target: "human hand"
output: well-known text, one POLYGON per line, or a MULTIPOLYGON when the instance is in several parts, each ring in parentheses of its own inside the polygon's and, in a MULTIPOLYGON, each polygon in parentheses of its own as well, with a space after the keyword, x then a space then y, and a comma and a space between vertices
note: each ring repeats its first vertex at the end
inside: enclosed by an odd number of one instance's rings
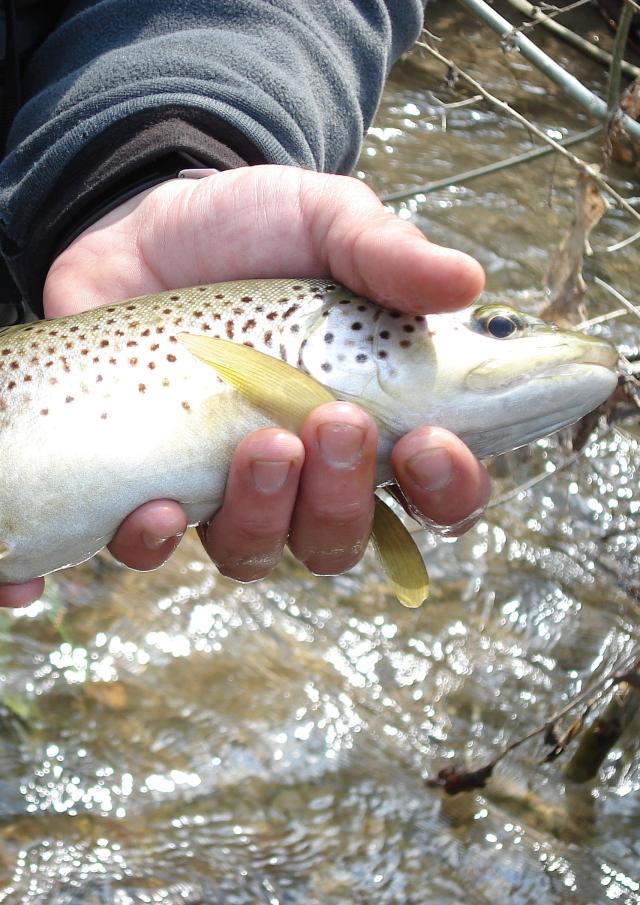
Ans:
MULTIPOLYGON (((386 211, 369 189, 357 180, 278 166, 261 166, 228 171, 196 180, 172 180, 130 199, 80 235, 52 264, 44 289, 44 311, 50 318, 144 294, 191 285, 241 278, 329 276, 379 304, 414 313, 444 311, 470 304, 483 288, 481 266, 466 254, 430 244, 414 226, 386 211)), ((287 541, 295 555, 314 572, 333 575, 356 564, 366 545, 372 518, 376 427, 370 416, 352 404, 336 403, 317 408, 308 418, 300 437, 278 429, 255 432, 240 444, 232 462, 223 506, 200 534, 207 551, 223 573, 241 581, 263 577, 276 564, 287 541)), ((396 477, 411 507, 441 525, 458 525, 485 504, 490 486, 486 471, 459 439, 443 429, 424 427, 405 435, 393 449, 392 461, 396 477)), ((187 524, 182 509, 173 501, 153 501, 137 509, 124 521, 109 547, 115 557, 135 569, 152 569, 172 554, 187 524)), ((42 578, 24 584, 0 587, 0 606, 23 606, 42 594, 42 578)))

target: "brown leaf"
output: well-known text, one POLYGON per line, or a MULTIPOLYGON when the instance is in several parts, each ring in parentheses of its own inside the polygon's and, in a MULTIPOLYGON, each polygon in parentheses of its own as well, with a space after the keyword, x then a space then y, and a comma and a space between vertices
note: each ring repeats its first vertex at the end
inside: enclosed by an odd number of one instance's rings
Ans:
POLYGON ((483 767, 475 770, 467 770, 459 764, 441 769, 436 778, 429 778, 424 783, 430 788, 441 788, 450 796, 480 788, 484 788, 494 769, 496 763, 492 762, 483 767))
POLYGON ((546 285, 549 302, 541 313, 543 319, 552 321, 564 327, 570 327, 584 320, 586 315, 584 299, 586 287, 582 276, 583 256, 591 253, 588 241, 589 235, 606 210, 607 204, 600 192, 596 182, 587 172, 581 171, 577 179, 574 219, 552 260, 546 279, 546 285))

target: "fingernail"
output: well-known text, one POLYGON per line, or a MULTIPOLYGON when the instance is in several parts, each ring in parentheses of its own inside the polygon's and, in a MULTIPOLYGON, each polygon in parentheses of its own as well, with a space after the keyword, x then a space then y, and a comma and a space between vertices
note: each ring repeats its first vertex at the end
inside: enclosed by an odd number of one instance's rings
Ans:
POLYGON ((453 467, 451 458, 447 450, 441 447, 434 448, 417 453, 407 461, 406 468, 412 479, 424 489, 428 491, 440 491, 447 487, 453 478, 453 467))
POLYGON ((162 537, 146 532, 142 532, 142 542, 146 549, 151 550, 156 550, 162 547, 168 540, 177 540, 183 535, 179 534, 173 534, 166 537, 162 537))
POLYGON ((263 493, 270 494, 275 493, 283 487, 287 480, 291 467, 291 463, 287 461, 269 460, 254 460, 251 466, 251 470, 254 483, 256 489, 263 493))
POLYGON ((317 432, 318 442, 323 459, 330 466, 338 468, 345 468, 357 464, 360 458, 365 440, 365 432, 362 428, 346 423, 336 422, 319 425, 317 432))

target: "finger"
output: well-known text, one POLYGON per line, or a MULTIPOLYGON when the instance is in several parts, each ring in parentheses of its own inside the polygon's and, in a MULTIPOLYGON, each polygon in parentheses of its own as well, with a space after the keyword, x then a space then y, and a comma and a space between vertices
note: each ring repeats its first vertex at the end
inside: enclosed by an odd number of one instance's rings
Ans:
POLYGON ((471 526, 470 519, 479 515, 486 504, 490 493, 490 481, 487 471, 458 437, 441 428, 425 427, 409 433, 399 440, 392 453, 392 465, 397 479, 410 504, 430 520, 444 526, 459 526, 461 532, 471 526))
POLYGON ((7 584, 0 586, 0 607, 24 607, 29 605, 38 599, 42 594, 44 590, 44 578, 37 578, 20 584, 7 584))
POLYGON ((301 436, 305 446, 306 457, 293 519, 289 544, 294 555, 316 574, 337 574, 351 568, 361 558, 367 543, 372 523, 374 500, 373 496, 377 434, 375 423, 369 415, 353 405, 337 402, 317 407, 306 420, 301 436))
POLYGON ((223 505, 207 527, 200 532, 206 550, 223 574, 240 581, 251 581, 265 576, 279 562, 287 537, 305 453, 301 440, 293 434, 279 429, 267 429, 253 433, 240 443, 233 458, 227 483, 223 505))
POLYGON ((175 501, 153 501, 140 506, 123 521, 108 548, 114 558, 133 569, 145 571, 157 568, 168 559, 175 549, 186 529, 186 517, 180 506, 175 501))

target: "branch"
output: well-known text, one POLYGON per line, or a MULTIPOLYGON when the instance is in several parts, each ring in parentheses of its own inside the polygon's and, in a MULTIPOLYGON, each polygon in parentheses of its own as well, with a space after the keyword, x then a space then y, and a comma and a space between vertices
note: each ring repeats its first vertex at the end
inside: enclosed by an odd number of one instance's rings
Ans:
MULTIPOLYGON (((529 39, 517 32, 508 21, 499 15, 483 0, 460 0, 497 33, 518 49, 522 55, 547 76, 574 100, 599 120, 606 122, 609 118, 609 111, 606 103, 590 91, 576 78, 568 73, 558 64, 542 51, 529 39)), ((623 114, 620 118, 622 126, 636 139, 640 139, 640 124, 623 114)))

